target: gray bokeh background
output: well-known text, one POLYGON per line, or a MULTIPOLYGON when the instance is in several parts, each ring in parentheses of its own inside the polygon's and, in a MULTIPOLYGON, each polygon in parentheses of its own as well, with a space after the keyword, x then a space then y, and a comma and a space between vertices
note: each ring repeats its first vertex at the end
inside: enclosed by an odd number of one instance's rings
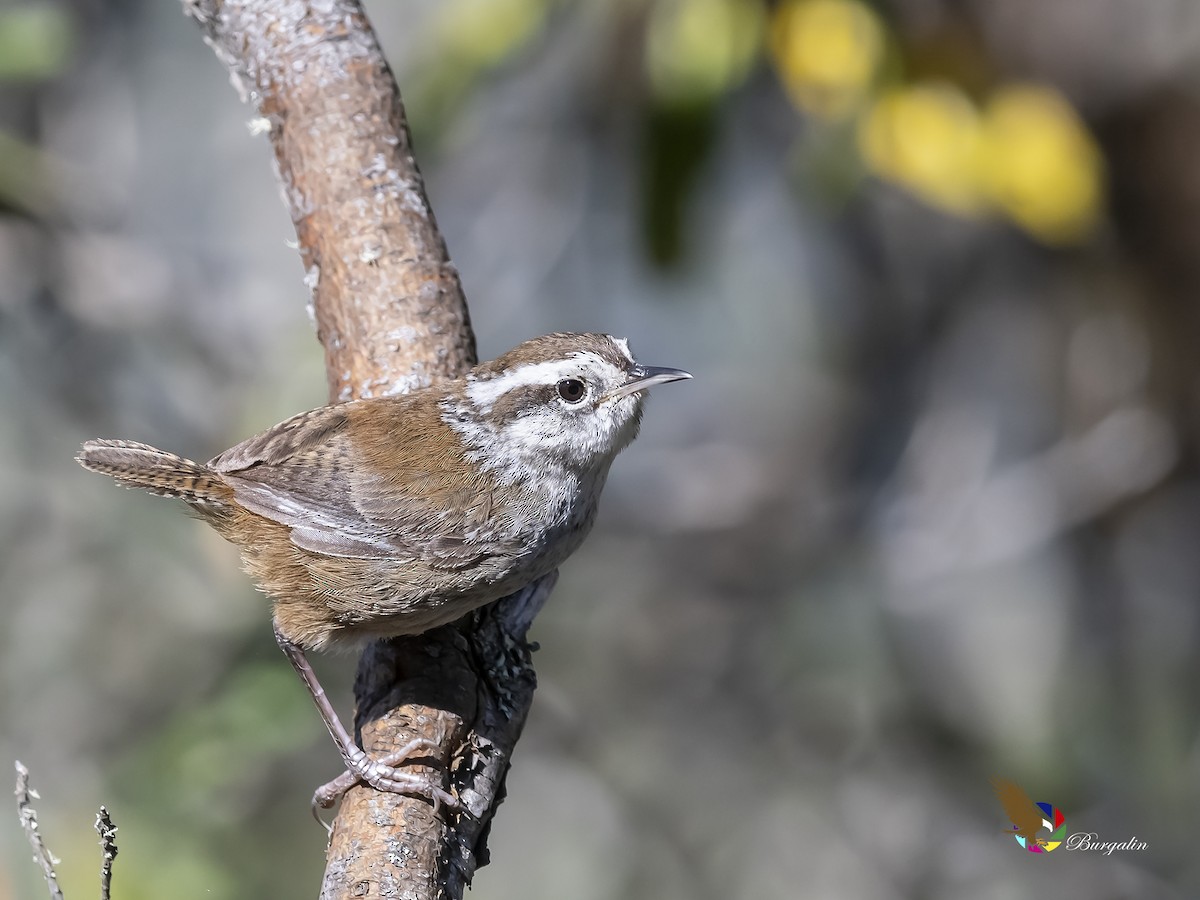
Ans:
MULTIPOLYGON (((644 362, 689 368, 696 380, 656 390, 639 441, 615 464, 595 533, 571 562, 534 630, 540 688, 474 893, 486 898, 612 898, 1189 897, 1200 889, 1193 838, 1200 826, 1197 679, 1200 501, 1197 451, 1200 222, 1200 16, 1188 1, 893 0, 872 6, 888 48, 871 94, 933 78, 977 102, 1004 83, 1032 83, 1061 93, 1102 160, 1101 200, 1085 233, 1054 241, 993 210, 946 211, 859 153, 854 126, 797 106, 761 33, 741 70, 684 99, 646 73, 656 28, 693 2, 428 1, 368 4, 407 98, 429 193, 466 289, 482 357, 549 330, 600 330, 628 336, 644 362), (1002 774, 1065 811, 1071 830, 1149 842, 1142 852, 1027 854, 1015 846, 987 780, 1002 774)), ((119 490, 71 461, 81 439, 136 438, 203 459, 297 411, 324 403, 324 376, 292 234, 271 173, 269 148, 194 27, 173 3, 50 0, 0 7, 0 757, 24 760, 43 795, 39 810, 70 896, 95 891, 94 808, 106 803, 121 829, 116 894, 130 898, 313 895, 320 878, 324 833, 308 819, 308 792, 337 770, 334 748, 271 638, 265 604, 237 569, 236 553, 170 503, 119 490)), ((0 820, 0 898, 41 895, 13 812, 0 820)), ((348 714, 353 659, 325 657, 317 665, 348 714)), ((750 4, 767 24, 781 7, 750 4)))

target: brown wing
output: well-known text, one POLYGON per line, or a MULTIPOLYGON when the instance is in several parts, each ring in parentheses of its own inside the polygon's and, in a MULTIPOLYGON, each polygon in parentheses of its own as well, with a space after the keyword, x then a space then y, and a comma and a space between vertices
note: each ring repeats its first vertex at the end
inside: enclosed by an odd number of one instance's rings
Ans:
POLYGON ((209 463, 233 489, 237 500, 244 508, 291 528, 291 541, 302 548, 327 555, 361 558, 412 558, 433 566, 454 568, 470 564, 489 551, 472 537, 492 498, 469 480, 470 467, 464 465, 463 448, 449 429, 416 398, 401 397, 348 403, 302 413, 226 451, 209 463))
POLYGON ((1011 822, 1017 827, 1017 833, 1027 838, 1032 838, 1043 825, 1042 813, 1018 784, 995 776, 991 781, 995 792, 1011 822))
POLYGON ((353 481, 352 496, 354 505, 373 527, 388 530, 393 539, 414 547, 424 561, 433 568, 456 569, 469 567, 485 556, 516 553, 515 538, 502 536, 506 530, 494 528, 495 493, 503 489, 466 456, 468 451, 457 434, 442 419, 439 407, 426 401, 406 403, 407 397, 377 401, 392 404, 389 416, 359 416, 354 428, 355 444, 361 463, 353 481))

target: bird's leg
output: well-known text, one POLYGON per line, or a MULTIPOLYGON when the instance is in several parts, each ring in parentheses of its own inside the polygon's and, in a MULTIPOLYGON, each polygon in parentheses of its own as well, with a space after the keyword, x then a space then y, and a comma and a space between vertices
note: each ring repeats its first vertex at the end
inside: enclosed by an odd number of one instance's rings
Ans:
POLYGON ((418 750, 437 750, 439 746, 427 739, 414 739, 398 750, 380 759, 372 759, 355 742, 341 722, 301 647, 285 638, 276 625, 275 634, 277 642, 308 690, 331 736, 338 748, 349 771, 316 790, 313 799, 313 807, 329 808, 357 782, 363 781, 377 790, 418 795, 429 799, 436 807, 443 803, 452 808, 459 806, 456 798, 424 777, 395 768, 418 750))

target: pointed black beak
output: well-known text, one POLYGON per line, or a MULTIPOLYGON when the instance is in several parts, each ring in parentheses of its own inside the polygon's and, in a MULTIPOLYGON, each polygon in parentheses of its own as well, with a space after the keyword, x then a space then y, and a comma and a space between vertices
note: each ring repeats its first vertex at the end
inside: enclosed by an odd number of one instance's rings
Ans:
POLYGON ((601 400, 613 400, 645 390, 655 385, 681 380, 691 379, 693 375, 683 370, 674 368, 645 366, 639 364, 629 371, 629 379, 625 384, 607 393, 601 400))

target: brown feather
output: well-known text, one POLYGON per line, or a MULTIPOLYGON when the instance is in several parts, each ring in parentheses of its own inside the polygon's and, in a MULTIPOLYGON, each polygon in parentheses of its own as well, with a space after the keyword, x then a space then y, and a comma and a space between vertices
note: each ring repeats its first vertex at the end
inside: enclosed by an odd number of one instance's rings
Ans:
POLYGON ((193 504, 223 504, 232 499, 232 491, 209 469, 191 460, 137 442, 117 440, 92 440, 84 443, 76 459, 84 468, 110 476, 125 486, 142 489, 156 495, 182 499, 193 504))

